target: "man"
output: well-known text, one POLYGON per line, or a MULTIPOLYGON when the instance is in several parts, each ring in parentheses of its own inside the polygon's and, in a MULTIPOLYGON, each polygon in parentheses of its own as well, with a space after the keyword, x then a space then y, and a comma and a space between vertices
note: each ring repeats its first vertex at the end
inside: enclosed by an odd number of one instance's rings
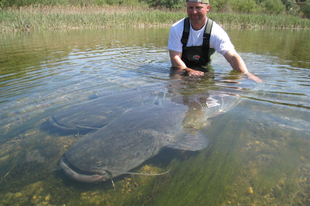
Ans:
POLYGON ((168 45, 169 53, 172 65, 174 69, 184 72, 187 72, 189 76, 203 76, 205 72, 194 69, 196 66, 205 67, 212 62, 212 54, 216 51, 222 54, 230 64, 234 70, 241 72, 248 76, 248 78, 260 83, 262 80, 249 72, 243 60, 234 49, 234 45, 232 44, 228 35, 217 23, 213 22, 207 18, 207 14, 210 9, 209 0, 186 0, 188 18, 183 19, 173 24, 170 30, 168 45), (191 25, 186 24, 186 21, 191 25))

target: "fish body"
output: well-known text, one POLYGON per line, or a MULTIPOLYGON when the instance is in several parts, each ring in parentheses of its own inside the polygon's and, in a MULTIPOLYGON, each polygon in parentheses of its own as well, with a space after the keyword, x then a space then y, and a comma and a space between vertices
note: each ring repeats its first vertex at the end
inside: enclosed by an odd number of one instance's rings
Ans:
POLYGON ((85 175, 89 174, 89 182, 98 181, 93 175, 101 175, 103 181, 123 174, 138 166, 148 159, 156 155, 162 148, 167 147, 194 151, 199 150, 207 146, 208 140, 202 132, 195 134, 186 133, 182 127, 185 114, 187 107, 170 103, 168 107, 167 103, 164 107, 156 105, 145 105, 126 112, 98 131, 82 138, 74 144, 72 148, 63 155, 61 165, 67 175, 76 180, 85 182, 85 175), (80 172, 81 177, 73 173, 67 167, 78 168, 76 173, 80 172))
POLYGON ((205 126, 208 119, 231 109, 238 102, 238 98, 218 91, 212 91, 204 93, 187 96, 175 96, 160 92, 152 92, 145 91, 132 91, 124 92, 107 96, 82 104, 74 106, 64 111, 56 112, 51 118, 55 126, 66 129, 77 130, 81 128, 94 128, 95 131, 84 136, 75 143, 62 157, 60 161, 60 166, 67 175, 73 179, 78 181, 91 183, 110 179, 126 173, 142 164, 142 163, 158 154, 163 147, 193 151, 198 151, 204 148, 208 145, 208 139, 201 130, 205 126), (105 115, 111 113, 111 116, 105 115))

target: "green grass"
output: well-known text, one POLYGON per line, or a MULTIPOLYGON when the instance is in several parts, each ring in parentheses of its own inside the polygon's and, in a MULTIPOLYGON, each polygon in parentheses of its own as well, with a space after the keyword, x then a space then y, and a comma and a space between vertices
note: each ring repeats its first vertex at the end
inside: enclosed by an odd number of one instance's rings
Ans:
MULTIPOLYGON (((169 26, 176 21, 186 16, 185 10, 180 11, 158 10, 151 9, 140 7, 128 7, 108 6, 100 7, 54 6, 40 6, 21 7, 18 9, 11 9, 2 10, 0 14, 0 32, 22 31, 45 30, 53 30, 76 29, 90 28, 141 27, 169 26)), ((249 14, 217 13, 210 13, 209 17, 225 27, 256 28, 310 28, 310 20, 286 15, 280 15, 276 16, 263 14, 249 14)))

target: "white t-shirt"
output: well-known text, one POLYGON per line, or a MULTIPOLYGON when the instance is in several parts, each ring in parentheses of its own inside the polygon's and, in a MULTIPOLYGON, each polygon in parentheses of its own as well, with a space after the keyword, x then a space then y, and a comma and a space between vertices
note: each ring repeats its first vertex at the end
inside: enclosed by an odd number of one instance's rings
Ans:
MULTIPOLYGON (((222 54, 223 55, 224 55, 229 51, 233 53, 235 52, 234 46, 225 30, 221 27, 215 22, 213 20, 213 24, 211 32, 210 41, 210 48, 214 48, 217 52, 222 54)), ((184 23, 184 18, 173 24, 170 30, 168 44, 168 49, 173 51, 182 52, 182 49, 183 45, 181 41, 182 35, 183 35, 184 23)), ((191 25, 188 39, 187 46, 201 46, 203 43, 203 37, 205 29, 206 24, 204 27, 199 30, 194 30, 191 25)))

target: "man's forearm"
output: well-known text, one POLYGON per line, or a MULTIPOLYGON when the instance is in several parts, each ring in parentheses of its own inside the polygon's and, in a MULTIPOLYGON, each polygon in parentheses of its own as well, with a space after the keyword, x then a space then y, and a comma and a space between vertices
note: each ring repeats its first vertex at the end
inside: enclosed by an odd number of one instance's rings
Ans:
POLYGON ((227 52, 224 56, 230 64, 234 71, 235 70, 246 74, 247 73, 249 72, 245 63, 241 57, 236 53, 230 54, 232 53, 227 52))
POLYGON ((169 52, 172 65, 172 67, 173 67, 177 69, 186 69, 187 67, 183 61, 182 62, 181 56, 182 54, 178 52, 174 51, 171 51, 171 49, 169 52))
POLYGON ((247 75, 249 79, 251 79, 256 82, 259 83, 263 82, 262 81, 261 79, 254 75, 249 72, 245 63, 241 57, 236 53, 233 53, 227 52, 224 56, 234 70, 237 71, 241 72, 247 75))

